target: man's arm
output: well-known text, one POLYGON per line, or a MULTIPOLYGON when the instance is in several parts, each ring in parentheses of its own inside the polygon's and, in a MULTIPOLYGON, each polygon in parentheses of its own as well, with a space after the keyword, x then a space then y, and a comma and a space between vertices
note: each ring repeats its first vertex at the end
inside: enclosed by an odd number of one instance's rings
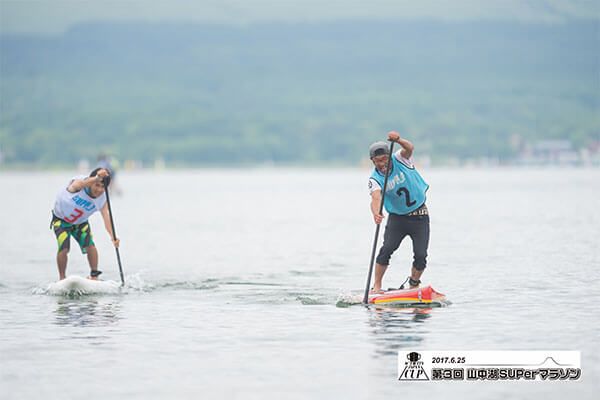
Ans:
POLYGON ((402 147, 401 153, 402 157, 408 160, 412 155, 414 149, 414 145, 409 141, 405 139, 401 138, 399 133, 391 130, 388 134, 388 139, 397 143, 402 147))
POLYGON ((120 240, 114 238, 114 234, 112 229, 112 225, 110 220, 110 216, 108 208, 108 204, 105 204, 101 210, 101 214, 104 222, 105 228, 109 235, 115 247, 119 247, 120 240))
POLYGON ((98 178, 98 176, 94 176, 96 177, 87 177, 83 179, 74 179, 67 188, 67 190, 71 193, 75 193, 80 191, 85 187, 91 187, 94 183, 95 182, 100 180, 102 178, 98 178))
POLYGON ((74 179, 66 189, 71 193, 75 193, 81 191, 85 187, 90 187, 96 182, 101 182, 104 177, 108 176, 108 172, 105 170, 100 170, 96 176, 92 177, 87 177, 83 179, 74 179))
POLYGON ((383 215, 380 214, 381 198, 381 190, 376 190, 371 193, 372 200, 370 205, 372 214, 373 214, 374 220, 376 224, 380 224, 383 220, 383 215))

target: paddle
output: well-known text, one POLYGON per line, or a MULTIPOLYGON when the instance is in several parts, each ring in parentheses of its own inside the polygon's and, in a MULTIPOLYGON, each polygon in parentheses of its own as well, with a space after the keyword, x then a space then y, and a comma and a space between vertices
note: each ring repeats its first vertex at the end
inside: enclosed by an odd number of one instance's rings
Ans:
MULTIPOLYGON (((368 304, 368 298, 370 285, 373 269, 378 238, 381 223, 376 225, 375 235, 372 250, 367 281, 363 299, 363 304, 368 304)), ((394 142, 391 142, 390 148, 390 152, 388 160, 387 167, 382 190, 381 201, 379 209, 379 215, 381 215, 383 210, 385 196, 388 178, 390 170, 393 154, 393 150, 394 142)))
MULTIPOLYGON (((105 187, 105 191, 108 207, 110 219, 113 235, 113 239, 117 241, 117 237, 114 223, 112 210, 110 201, 110 197, 108 187, 108 179, 104 177, 103 182, 105 187)), ((122 286, 125 284, 124 279, 119 250, 119 247, 115 247, 118 263, 120 275, 122 286)))

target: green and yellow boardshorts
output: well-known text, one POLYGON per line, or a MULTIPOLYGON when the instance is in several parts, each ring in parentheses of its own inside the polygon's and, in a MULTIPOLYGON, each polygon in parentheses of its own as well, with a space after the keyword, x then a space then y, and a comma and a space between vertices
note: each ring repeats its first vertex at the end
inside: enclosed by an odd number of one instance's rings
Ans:
POLYGON ((58 243, 58 252, 66 249, 68 251, 70 248, 70 237, 72 236, 78 243, 83 254, 87 254, 87 247, 96 245, 93 240, 90 226, 87 221, 81 224, 72 225, 52 214, 51 229, 53 229, 58 243))

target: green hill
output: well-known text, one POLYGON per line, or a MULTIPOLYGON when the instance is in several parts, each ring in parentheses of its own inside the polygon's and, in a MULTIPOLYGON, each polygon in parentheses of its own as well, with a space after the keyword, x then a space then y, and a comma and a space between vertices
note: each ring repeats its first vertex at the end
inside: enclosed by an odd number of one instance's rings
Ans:
POLYGON ((108 151, 121 158, 149 161, 161 156, 171 163, 202 164, 273 162, 308 163, 324 162, 357 163, 372 140, 383 138, 386 130, 397 129, 416 143, 419 154, 429 154, 436 160, 451 156, 461 158, 488 156, 510 159, 517 149, 508 140, 516 135, 529 142, 550 138, 569 139, 578 148, 600 140, 600 47, 599 23, 575 21, 567 24, 539 24, 417 21, 360 21, 335 23, 259 24, 242 27, 170 24, 82 24, 59 36, 0 36, 0 148, 7 163, 57 164, 95 157, 99 151, 108 151))

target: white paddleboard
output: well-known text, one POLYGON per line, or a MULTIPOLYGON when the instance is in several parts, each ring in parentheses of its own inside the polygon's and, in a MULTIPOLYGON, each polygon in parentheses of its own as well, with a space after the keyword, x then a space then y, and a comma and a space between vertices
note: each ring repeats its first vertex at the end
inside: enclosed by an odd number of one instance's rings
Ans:
POLYGON ((98 294, 111 294, 120 292, 120 285, 118 282, 112 281, 93 280, 78 276, 73 275, 61 280, 50 284, 46 290, 46 294, 57 295, 75 295, 98 294))

